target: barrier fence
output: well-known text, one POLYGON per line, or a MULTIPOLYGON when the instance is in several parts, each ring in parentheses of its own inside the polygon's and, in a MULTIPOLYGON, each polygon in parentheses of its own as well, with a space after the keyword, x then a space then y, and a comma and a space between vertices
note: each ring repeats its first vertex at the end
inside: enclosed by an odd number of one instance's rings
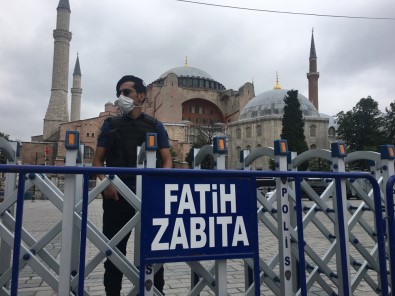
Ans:
POLYGON ((331 159, 334 172, 306 172, 288 171, 288 153, 282 150, 283 142, 278 141, 274 148, 265 150, 268 154, 273 153, 278 171, 248 171, 248 163, 244 162, 244 170, 224 170, 224 155, 221 142, 214 143, 214 147, 202 149, 203 153, 196 152, 194 165, 197 169, 205 154, 213 154, 217 170, 197 170, 155 169, 155 152, 139 148, 147 155, 139 160, 139 168, 104 168, 84 167, 77 162, 79 146, 68 148, 65 167, 33 166, 9 164, 0 166, 0 172, 6 173, 7 181, 4 201, 0 205, 0 236, 1 240, 0 295, 17 295, 19 271, 28 264, 58 295, 89 295, 84 286, 85 279, 105 258, 109 258, 133 285, 128 295, 161 295, 152 285, 153 275, 164 263, 184 261, 191 269, 191 289, 188 295, 198 295, 206 287, 217 295, 226 295, 228 289, 227 276, 227 260, 243 259, 245 263, 245 295, 259 295, 262 284, 276 295, 306 295, 314 285, 331 295, 352 295, 363 281, 375 293, 389 296, 395 283, 394 261, 395 257, 394 207, 393 200, 395 176, 384 176, 385 171, 393 174, 393 155, 374 165, 380 173, 344 172, 344 153, 332 146, 331 159), (136 210, 136 215, 109 241, 88 218, 89 204, 111 183, 136 210), (35 185, 63 214, 62 220, 38 240, 23 227, 24 193, 35 185), (135 233, 134 260, 129 260, 115 247, 132 229, 135 233), (256 189, 256 179, 274 178, 277 184, 271 195, 256 189), (58 260, 44 248, 58 233, 62 234, 60 256, 58 260), (117 176, 123 174, 138 175, 136 192, 132 192, 117 176), (59 190, 46 176, 53 174, 65 174, 64 191, 59 190), (308 183, 308 179, 326 180, 327 186, 322 194, 316 193, 308 183), (320 239, 327 240, 327 249, 320 253, 310 236, 313 225, 314 236, 320 234, 320 239), (258 241, 260 231, 277 242, 277 250, 265 249, 266 240, 258 241), (347 189, 350 185, 359 197, 357 206, 347 200, 347 189), (89 190, 89 179, 98 173, 108 176, 89 190), (93 258, 87 259, 86 251, 87 240, 99 250, 93 258), (357 225, 370 240, 367 245, 353 232, 357 225), (204 262, 212 259, 215 264, 207 269, 204 262), (323 217, 330 222, 330 227, 323 223, 323 217), (310 200, 301 197, 306 192, 310 200))

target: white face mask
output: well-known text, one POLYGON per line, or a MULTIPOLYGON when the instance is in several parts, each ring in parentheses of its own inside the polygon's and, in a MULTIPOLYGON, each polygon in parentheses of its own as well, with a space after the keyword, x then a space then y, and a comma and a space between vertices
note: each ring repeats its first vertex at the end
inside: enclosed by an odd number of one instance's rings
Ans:
POLYGON ((135 108, 133 107, 140 106, 134 102, 134 100, 128 97, 121 95, 120 95, 118 99, 115 103, 115 104, 119 106, 120 109, 123 114, 128 114, 135 108))

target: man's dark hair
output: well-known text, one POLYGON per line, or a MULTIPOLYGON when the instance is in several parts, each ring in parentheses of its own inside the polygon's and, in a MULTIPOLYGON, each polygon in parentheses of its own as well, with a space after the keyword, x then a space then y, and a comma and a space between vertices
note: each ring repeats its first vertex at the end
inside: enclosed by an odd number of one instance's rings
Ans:
POLYGON ((127 76, 123 76, 118 82, 116 86, 116 91, 118 94, 121 84, 123 84, 125 82, 130 81, 135 83, 134 87, 137 93, 146 93, 146 87, 144 82, 142 79, 132 75, 125 75, 127 76))

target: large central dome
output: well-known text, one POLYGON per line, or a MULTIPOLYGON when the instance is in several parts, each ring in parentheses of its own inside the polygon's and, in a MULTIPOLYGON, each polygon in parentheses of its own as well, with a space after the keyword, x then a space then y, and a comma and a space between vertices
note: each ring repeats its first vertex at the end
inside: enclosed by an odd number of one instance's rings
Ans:
POLYGON ((211 75, 204 71, 200 69, 188 66, 187 61, 183 67, 176 67, 169 70, 164 73, 156 80, 151 84, 159 85, 163 85, 164 81, 169 74, 175 74, 178 78, 178 87, 195 88, 201 88, 210 89, 218 91, 222 91, 226 89, 222 84, 214 80, 211 75))
POLYGON ((169 70, 164 73, 159 77, 161 78, 165 78, 168 74, 173 73, 177 75, 179 77, 197 77, 204 78, 208 79, 213 80, 212 76, 210 75, 206 72, 200 69, 195 68, 187 66, 188 67, 183 66, 185 67, 176 67, 169 70))
MULTIPOLYGON (((274 89, 262 93, 250 100, 243 109, 240 114, 240 120, 256 118, 274 116, 283 116, 283 110, 285 105, 284 98, 287 94, 288 90, 284 89, 274 89)), ((302 95, 298 92, 298 99, 301 105, 301 109, 304 117, 320 117, 319 114, 312 103, 306 97, 302 95)))

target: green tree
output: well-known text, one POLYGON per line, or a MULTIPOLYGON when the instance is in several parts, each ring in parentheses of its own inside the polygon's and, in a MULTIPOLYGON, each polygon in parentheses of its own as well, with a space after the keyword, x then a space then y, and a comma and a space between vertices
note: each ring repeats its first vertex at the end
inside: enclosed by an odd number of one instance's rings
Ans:
POLYGON ((335 119, 338 125, 337 133, 339 138, 345 142, 348 150, 348 152, 361 151, 378 151, 379 145, 385 144, 386 140, 384 129, 385 120, 382 113, 378 107, 378 103, 369 96, 366 98, 362 98, 351 111, 346 112, 342 111, 335 115, 335 119))
MULTIPOLYGON (((5 164, 6 162, 5 156, 1 149, 0 150, 0 164, 5 164)), ((4 133, 0 132, 0 137, 2 137, 7 140, 9 140, 9 135, 4 133)))
POLYGON ((328 162, 328 161, 318 158, 314 158, 309 161, 309 170, 312 171, 329 171, 330 169, 330 165, 328 162))
MULTIPOLYGON (((300 154, 308 149, 306 138, 304 132, 304 124, 303 115, 300 103, 298 99, 298 90, 289 90, 287 94, 284 99, 285 104, 284 109, 284 113, 282 121, 282 126, 281 139, 287 140, 288 146, 289 151, 297 152, 297 154, 300 154)), ((298 168, 300 170, 307 170, 308 163, 303 165, 298 168)))
MULTIPOLYGON (((185 158, 185 160, 188 164, 189 168, 193 168, 194 150, 194 148, 200 148, 204 146, 205 145, 211 144, 212 143, 194 142, 191 147, 185 158)), ((203 169, 213 169, 214 167, 214 160, 212 156, 207 156, 202 162, 200 167, 203 169)))
POLYGON ((395 101, 391 102, 389 108, 385 108, 386 113, 384 118, 385 124, 385 135, 387 142, 387 144, 390 144, 395 145, 395 101))
MULTIPOLYGON (((200 148, 206 145, 212 144, 214 136, 218 134, 222 134, 223 130, 223 124, 213 123, 215 124, 197 124, 191 127, 191 129, 196 138, 196 141, 192 143, 191 147, 184 160, 188 163, 189 168, 193 168, 193 154, 194 148, 200 148)), ((213 169, 215 165, 213 157, 208 156, 201 162, 201 169, 213 169)))

